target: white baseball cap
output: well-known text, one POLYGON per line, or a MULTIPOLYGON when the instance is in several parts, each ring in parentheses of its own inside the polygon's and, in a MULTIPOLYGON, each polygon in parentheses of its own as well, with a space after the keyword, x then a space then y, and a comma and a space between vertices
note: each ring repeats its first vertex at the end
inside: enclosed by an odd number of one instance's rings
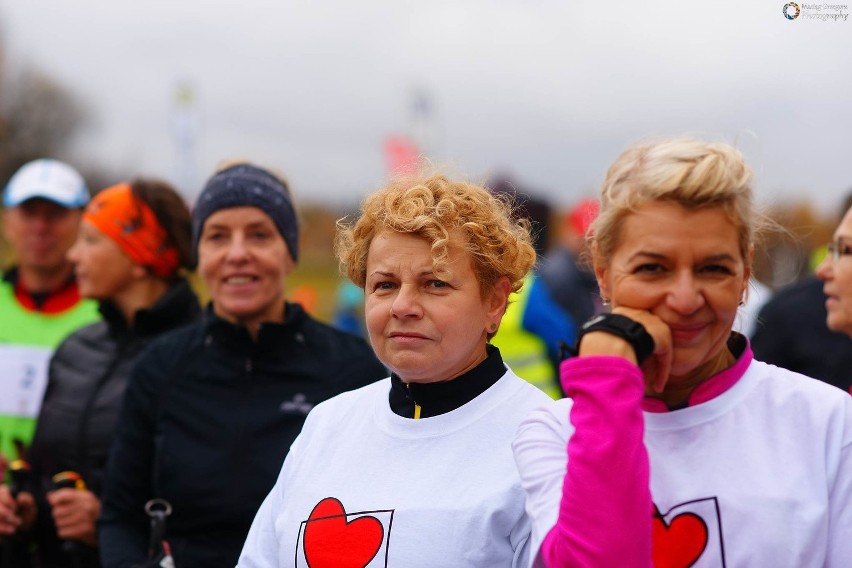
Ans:
POLYGON ((62 162, 51 159, 39 159, 30 162, 21 167, 10 179, 5 189, 3 201, 5 207, 9 208, 18 206, 25 201, 34 198, 43 198, 54 202, 67 208, 74 208, 83 207, 88 203, 90 196, 87 186, 81 175, 72 167, 62 162))

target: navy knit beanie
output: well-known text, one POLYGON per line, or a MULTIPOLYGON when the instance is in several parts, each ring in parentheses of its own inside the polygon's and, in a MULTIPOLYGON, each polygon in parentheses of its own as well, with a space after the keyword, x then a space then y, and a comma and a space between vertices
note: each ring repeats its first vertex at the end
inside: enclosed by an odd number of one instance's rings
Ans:
POLYGON ((298 261, 298 237, 299 229, 294 207, 287 187, 276 177, 267 171, 249 164, 240 164, 225 169, 213 175, 208 181, 197 201, 192 214, 193 244, 197 248, 204 223, 209 216, 222 209, 245 206, 253 206, 262 210, 271 218, 284 240, 294 261, 298 261))

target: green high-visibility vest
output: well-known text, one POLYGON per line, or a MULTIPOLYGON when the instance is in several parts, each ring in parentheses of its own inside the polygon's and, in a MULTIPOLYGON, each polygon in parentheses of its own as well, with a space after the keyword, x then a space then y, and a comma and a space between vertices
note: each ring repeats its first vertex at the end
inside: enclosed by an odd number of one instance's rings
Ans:
POLYGON ((53 351, 66 336, 82 326, 97 320, 100 316, 97 303, 91 300, 82 300, 69 309, 62 312, 49 314, 28 310, 17 301, 12 283, 0 280, 0 452, 9 460, 17 457, 14 444, 16 439, 28 446, 32 439, 47 380, 48 364, 53 351))
POLYGON ((498 332, 490 342, 499 348, 504 362, 519 376, 537 387, 556 400, 563 397, 557 382, 556 372, 548 354, 546 343, 543 339, 523 328, 523 317, 535 277, 531 272, 525 279, 524 284, 520 291, 510 295, 510 303, 501 322, 498 332))

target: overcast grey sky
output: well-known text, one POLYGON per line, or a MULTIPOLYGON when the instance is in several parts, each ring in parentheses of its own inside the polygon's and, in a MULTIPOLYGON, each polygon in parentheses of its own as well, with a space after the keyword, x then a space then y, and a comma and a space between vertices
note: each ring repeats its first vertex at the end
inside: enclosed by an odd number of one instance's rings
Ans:
POLYGON ((33 65, 58 79, 88 106, 93 123, 75 146, 76 159, 103 163, 125 175, 155 174, 182 184, 186 178, 177 165, 173 112, 176 86, 182 81, 192 84, 196 97, 195 187, 226 157, 245 157, 283 170, 300 198, 354 201, 383 181, 382 141, 390 134, 418 134, 433 158, 477 180, 494 172, 512 172, 519 182, 552 197, 560 207, 596 190, 608 166, 622 149, 642 136, 689 134, 737 143, 755 168, 757 193, 763 201, 812 198, 822 212, 831 212, 852 185, 852 21, 785 20, 782 0, 725 0, 721 2, 647 1, 484 0, 411 2, 395 0, 326 1, 149 0, 134 3, 112 0, 0 0, 0 26, 11 71, 33 65), (429 122, 416 121, 411 104, 417 90, 428 93, 431 106, 429 122))

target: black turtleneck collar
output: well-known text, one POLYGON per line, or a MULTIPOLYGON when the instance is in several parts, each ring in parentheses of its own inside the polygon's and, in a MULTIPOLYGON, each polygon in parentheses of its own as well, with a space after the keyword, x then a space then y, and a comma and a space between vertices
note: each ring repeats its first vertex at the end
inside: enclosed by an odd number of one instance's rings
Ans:
MULTIPOLYGON (((302 306, 297 303, 285 303, 283 321, 279 322, 266 321, 261 323, 258 331, 257 338, 253 340, 245 325, 230 322, 216 315, 212 301, 207 305, 204 315, 208 332, 212 332, 212 337, 226 345, 264 347, 279 348, 282 337, 293 329, 298 329, 308 317, 302 306)), ((304 338, 297 336, 296 340, 304 342, 304 338)))
POLYGON ((486 346, 487 356, 485 360, 469 371, 449 381, 430 383, 404 383, 396 374, 391 374, 391 387, 389 395, 390 407, 395 414, 408 418, 415 418, 415 404, 421 407, 420 418, 426 418, 440 415, 456 409, 466 404, 484 392, 499 380, 507 372, 498 348, 490 344, 486 346))
MULTIPOLYGON (((136 311, 131 332, 138 336, 156 335, 194 320, 200 315, 201 311, 197 297, 187 281, 181 278, 175 281, 152 306, 136 311)), ((115 305, 108 301, 101 301, 99 309, 112 334, 119 335, 126 333, 131 330, 122 313, 115 305)))

